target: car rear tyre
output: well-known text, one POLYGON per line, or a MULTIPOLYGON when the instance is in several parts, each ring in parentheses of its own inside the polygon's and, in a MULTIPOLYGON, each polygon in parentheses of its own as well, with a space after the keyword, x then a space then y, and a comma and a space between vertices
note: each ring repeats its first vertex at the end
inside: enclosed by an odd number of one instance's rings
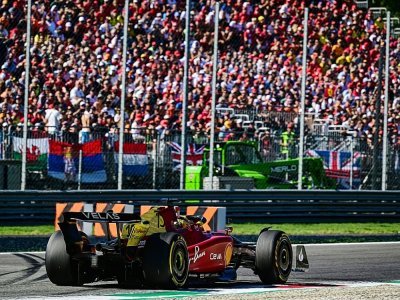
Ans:
POLYGON ((167 233, 153 234, 148 239, 145 245, 143 257, 143 270, 145 283, 151 286, 156 286, 164 288, 179 288, 184 286, 188 277, 189 267, 189 262, 187 246, 185 241, 181 235, 173 232, 169 232, 167 233))
POLYGON ((256 246, 256 253, 255 262, 256 272, 261 280, 265 284, 274 284, 285 283, 288 279, 291 272, 292 264, 292 258, 293 256, 291 243, 289 238, 283 231, 267 230, 261 232, 258 238, 256 246))
MULTIPOLYGON (((57 285, 64 286, 71 286, 82 285, 79 281, 79 277, 78 270, 72 262, 71 256, 67 253, 65 240, 63 235, 61 231, 57 231, 52 234, 47 244, 45 256, 45 265, 47 274, 51 282, 57 285)), ((86 233, 81 232, 82 238, 83 236, 84 243, 88 241, 86 233)))

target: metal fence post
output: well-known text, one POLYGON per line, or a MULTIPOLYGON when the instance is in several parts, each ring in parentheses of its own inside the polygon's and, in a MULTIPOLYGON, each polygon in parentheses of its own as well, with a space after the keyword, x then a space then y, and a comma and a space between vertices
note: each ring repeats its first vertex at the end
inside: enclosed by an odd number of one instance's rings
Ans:
POLYGON ((218 38, 219 16, 219 7, 220 3, 217 1, 215 4, 215 10, 214 39, 214 53, 213 62, 212 85, 212 103, 211 110, 212 114, 211 121, 211 128, 210 135, 211 133, 210 145, 209 168, 209 174, 208 174, 210 181, 210 189, 213 189, 213 181, 214 159, 214 151, 215 129, 215 116, 216 94, 216 80, 218 65, 218 38))
POLYGON ((188 87, 189 74, 190 50, 190 20, 191 2, 190 0, 186 0, 186 13, 185 15, 186 19, 185 26, 185 54, 184 77, 183 81, 184 90, 182 110, 182 121, 181 126, 182 130, 181 143, 181 150, 182 148, 181 157, 180 184, 180 188, 181 190, 185 189, 185 169, 186 163, 187 141, 187 119, 188 97, 188 92, 189 94, 188 87))
POLYGON ((118 165, 118 190, 122 190, 123 172, 123 150, 125 119, 125 111, 126 89, 126 66, 127 44, 127 35, 129 7, 129 0, 125 0, 125 7, 123 35, 123 50, 122 71, 123 69, 122 78, 121 91, 120 114, 120 121, 119 142, 118 165))
POLYGON ((389 98, 388 100, 389 94, 389 74, 390 70, 389 67, 390 43, 389 45, 390 39, 390 30, 391 26, 390 21, 390 13, 388 10, 387 14, 386 35, 386 44, 385 67, 385 85, 384 108, 384 116, 382 140, 383 144, 382 155, 383 153, 382 162, 382 183, 381 188, 384 192, 386 190, 387 182, 387 159, 388 125, 388 108, 389 98))
POLYGON ((25 81, 24 110, 23 136, 22 157, 21 183, 21 190, 25 190, 26 186, 26 178, 27 156, 27 152, 28 118, 29 93, 30 56, 31 28, 31 10, 32 4, 31 0, 27 0, 27 26, 26 41, 25 45, 26 49, 25 60, 25 81))
POLYGON ((305 106, 305 100, 306 78, 307 74, 306 70, 307 64, 307 46, 308 24, 308 8, 305 8, 304 17, 303 40, 303 46, 302 69, 301 93, 300 129, 299 157, 298 178, 298 189, 301 190, 302 188, 303 163, 304 147, 304 128, 305 106))

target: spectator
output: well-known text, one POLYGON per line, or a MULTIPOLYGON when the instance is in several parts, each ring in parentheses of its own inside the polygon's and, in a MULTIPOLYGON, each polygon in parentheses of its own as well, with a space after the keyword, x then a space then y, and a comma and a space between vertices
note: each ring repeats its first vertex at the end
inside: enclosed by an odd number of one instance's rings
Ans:
MULTIPOLYGON (((74 87, 71 89, 70 94, 70 100, 72 104, 72 105, 77 106, 80 102, 85 100, 85 95, 82 89, 83 85, 81 81, 79 80, 78 79, 75 83, 74 87)), ((70 78, 75 78, 76 74, 75 73, 70 71, 70 78)))
MULTIPOLYGON (((122 35, 123 5, 121 1, 92 1, 68 0, 47 5, 47 1, 39 0, 32 7, 32 34, 34 42, 31 49, 31 84, 29 88, 29 101, 33 117, 45 108, 52 94, 60 104, 59 113, 66 119, 69 112, 78 117, 78 128, 84 128, 79 103, 87 99, 94 108, 90 113, 90 122, 109 127, 117 125, 120 118, 117 108, 121 102, 122 62, 122 35), (102 114, 103 107, 107 107, 107 116, 102 114)), ((219 107, 228 107, 237 110, 251 109, 259 112, 295 114, 299 112, 301 78, 303 1, 297 0, 228 1, 221 6, 217 99, 219 107)), ((375 91, 377 83, 379 48, 385 30, 381 19, 374 20, 371 11, 358 9, 352 1, 317 1, 307 2, 310 9, 306 101, 306 110, 318 118, 332 119, 335 124, 352 127, 360 137, 365 130, 371 135, 372 127, 359 122, 364 114, 374 116, 375 91)), ((139 110, 146 122, 151 120, 157 129, 180 129, 182 100, 185 3, 180 1, 133 1, 129 7, 129 27, 127 61, 127 115, 134 121, 134 111, 139 110), (166 113, 172 118, 161 124, 166 113)), ((195 114, 189 125, 194 131, 206 130, 211 117, 211 109, 205 109, 211 103, 212 37, 214 8, 209 1, 200 0, 193 6, 190 45, 191 56, 189 73, 190 77, 189 115, 195 114)), ((1 103, 7 103, 10 114, 2 117, 16 126, 22 119, 15 111, 16 95, 24 95, 24 18, 27 12, 22 0, 1 2, 0 33, 9 37, 0 43, 8 54, 1 63, 0 82, 1 103)), ((391 49, 390 66, 391 90, 396 99, 398 94, 400 40, 392 37, 390 43, 391 49)), ((225 136, 243 129, 234 125, 229 128, 224 127, 225 122, 219 122, 217 129, 225 136)), ((271 127, 282 131, 284 122, 274 122, 271 127)), ((390 99, 394 115, 398 114, 400 108, 390 99)), ((388 129, 394 133, 394 124, 388 129)))
POLYGON ((288 159, 294 157, 294 153, 295 139, 295 134, 293 130, 294 124, 290 122, 287 126, 287 130, 282 133, 281 138, 281 144, 280 142, 281 148, 281 154, 284 159, 288 159))
POLYGON ((64 166, 65 181, 66 183, 75 182, 77 173, 77 169, 75 165, 74 155, 73 150, 71 147, 67 147, 64 151, 65 151, 64 156, 64 160, 65 168, 64 166))
POLYGON ((62 119, 62 115, 59 111, 59 104, 57 103, 49 103, 48 108, 45 112, 45 118, 44 123, 45 121, 46 128, 49 134, 53 135, 57 134, 59 129, 60 129, 60 123, 62 119))
POLYGON ((86 106, 86 103, 82 103, 80 104, 84 104, 84 111, 81 117, 81 121, 82 127, 80 133, 80 143, 85 143, 89 141, 90 139, 90 129, 91 125, 90 110, 89 106, 86 106))

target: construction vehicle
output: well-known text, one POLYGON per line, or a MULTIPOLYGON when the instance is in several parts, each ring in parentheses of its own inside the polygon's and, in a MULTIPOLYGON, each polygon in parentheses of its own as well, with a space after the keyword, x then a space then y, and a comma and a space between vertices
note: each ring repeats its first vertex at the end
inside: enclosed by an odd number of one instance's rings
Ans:
MULTIPOLYGON (((214 149, 214 167, 212 181, 209 177, 209 166, 210 148, 206 147, 203 153, 202 165, 198 166, 187 166, 185 187, 189 190, 211 189, 211 183, 214 189, 294 189, 298 188, 298 174, 299 158, 279 160, 264 162, 262 157, 258 150, 256 142, 248 141, 228 141, 216 143, 214 149)), ((336 181, 326 176, 322 159, 317 158, 303 157, 303 172, 302 185, 304 189, 336 189, 336 181)))

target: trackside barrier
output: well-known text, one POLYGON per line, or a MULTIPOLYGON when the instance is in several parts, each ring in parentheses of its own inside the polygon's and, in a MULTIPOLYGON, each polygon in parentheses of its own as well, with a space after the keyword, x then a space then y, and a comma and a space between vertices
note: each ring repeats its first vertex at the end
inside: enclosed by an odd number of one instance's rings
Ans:
POLYGON ((233 190, 198 191, 170 190, 128 190, 118 191, 114 190, 80 191, 0 191, 0 224, 16 225, 23 224, 52 224, 54 220, 56 202, 78 203, 85 199, 85 203, 117 203, 134 205, 137 213, 140 205, 165 205, 165 199, 173 200, 173 205, 179 205, 184 209, 191 205, 184 202, 188 199, 198 199, 198 206, 227 207, 227 218, 236 223, 247 222, 280 223, 319 222, 400 222, 400 191, 349 191, 319 190, 308 191, 286 190, 247 190, 237 189, 233 190))
MULTIPOLYGON (((142 216, 146 213, 152 208, 156 206, 161 207, 167 207, 163 205, 141 205, 140 208, 140 216, 142 216)), ((174 208, 177 212, 178 209, 180 214, 180 208, 178 206, 174 206, 174 208)))
MULTIPOLYGON (((156 205, 141 205, 140 208, 140 214, 141 216, 146 213, 153 207, 156 205)), ((163 207, 165 207, 164 205, 163 207)))
MULTIPOLYGON (((93 212, 93 203, 90 203, 78 202, 76 203, 56 203, 55 226, 55 230, 59 230, 60 229, 58 223, 61 222, 62 213, 67 212, 93 212)), ((93 223, 87 222, 78 221, 77 224, 78 230, 82 231, 88 235, 92 235, 93 225, 93 223)))
POLYGON ((188 206, 186 210, 186 215, 201 215, 207 219, 207 222, 203 225, 205 230, 210 231, 216 231, 225 229, 226 225, 226 207, 200 206, 188 206))
MULTIPOLYGON (((134 213, 134 206, 129 204, 99 203, 90 203, 78 202, 76 203, 56 203, 55 222, 55 230, 59 230, 59 226, 58 224, 61 220, 62 213, 67 212, 106 212, 111 210, 117 213, 134 213)), ((78 229, 90 236, 103 237, 107 235, 107 223, 95 223, 78 221, 77 223, 78 229)), ((109 224, 110 228, 110 233, 113 238, 117 236, 116 228, 116 224, 109 224)))
MULTIPOLYGON (((192 206, 187 206, 186 211, 186 215, 200 215, 206 218, 207 222, 203 224, 205 231, 214 231, 221 230, 225 229, 226 223, 226 207, 216 207, 212 206, 208 207, 192 206)), ((142 205, 140 208, 140 215, 142 215, 150 210, 154 206, 148 205, 142 205)))
MULTIPOLYGON (((104 213, 111 210, 115 213, 133 213, 134 211, 134 206, 129 204, 123 204, 119 203, 115 204, 111 203, 96 203, 96 207, 95 212, 104 213)), ((107 236, 107 226, 109 226, 110 234, 113 238, 117 236, 117 224, 113 223, 110 224, 106 223, 94 223, 94 228, 93 235, 99 237, 107 236)))

